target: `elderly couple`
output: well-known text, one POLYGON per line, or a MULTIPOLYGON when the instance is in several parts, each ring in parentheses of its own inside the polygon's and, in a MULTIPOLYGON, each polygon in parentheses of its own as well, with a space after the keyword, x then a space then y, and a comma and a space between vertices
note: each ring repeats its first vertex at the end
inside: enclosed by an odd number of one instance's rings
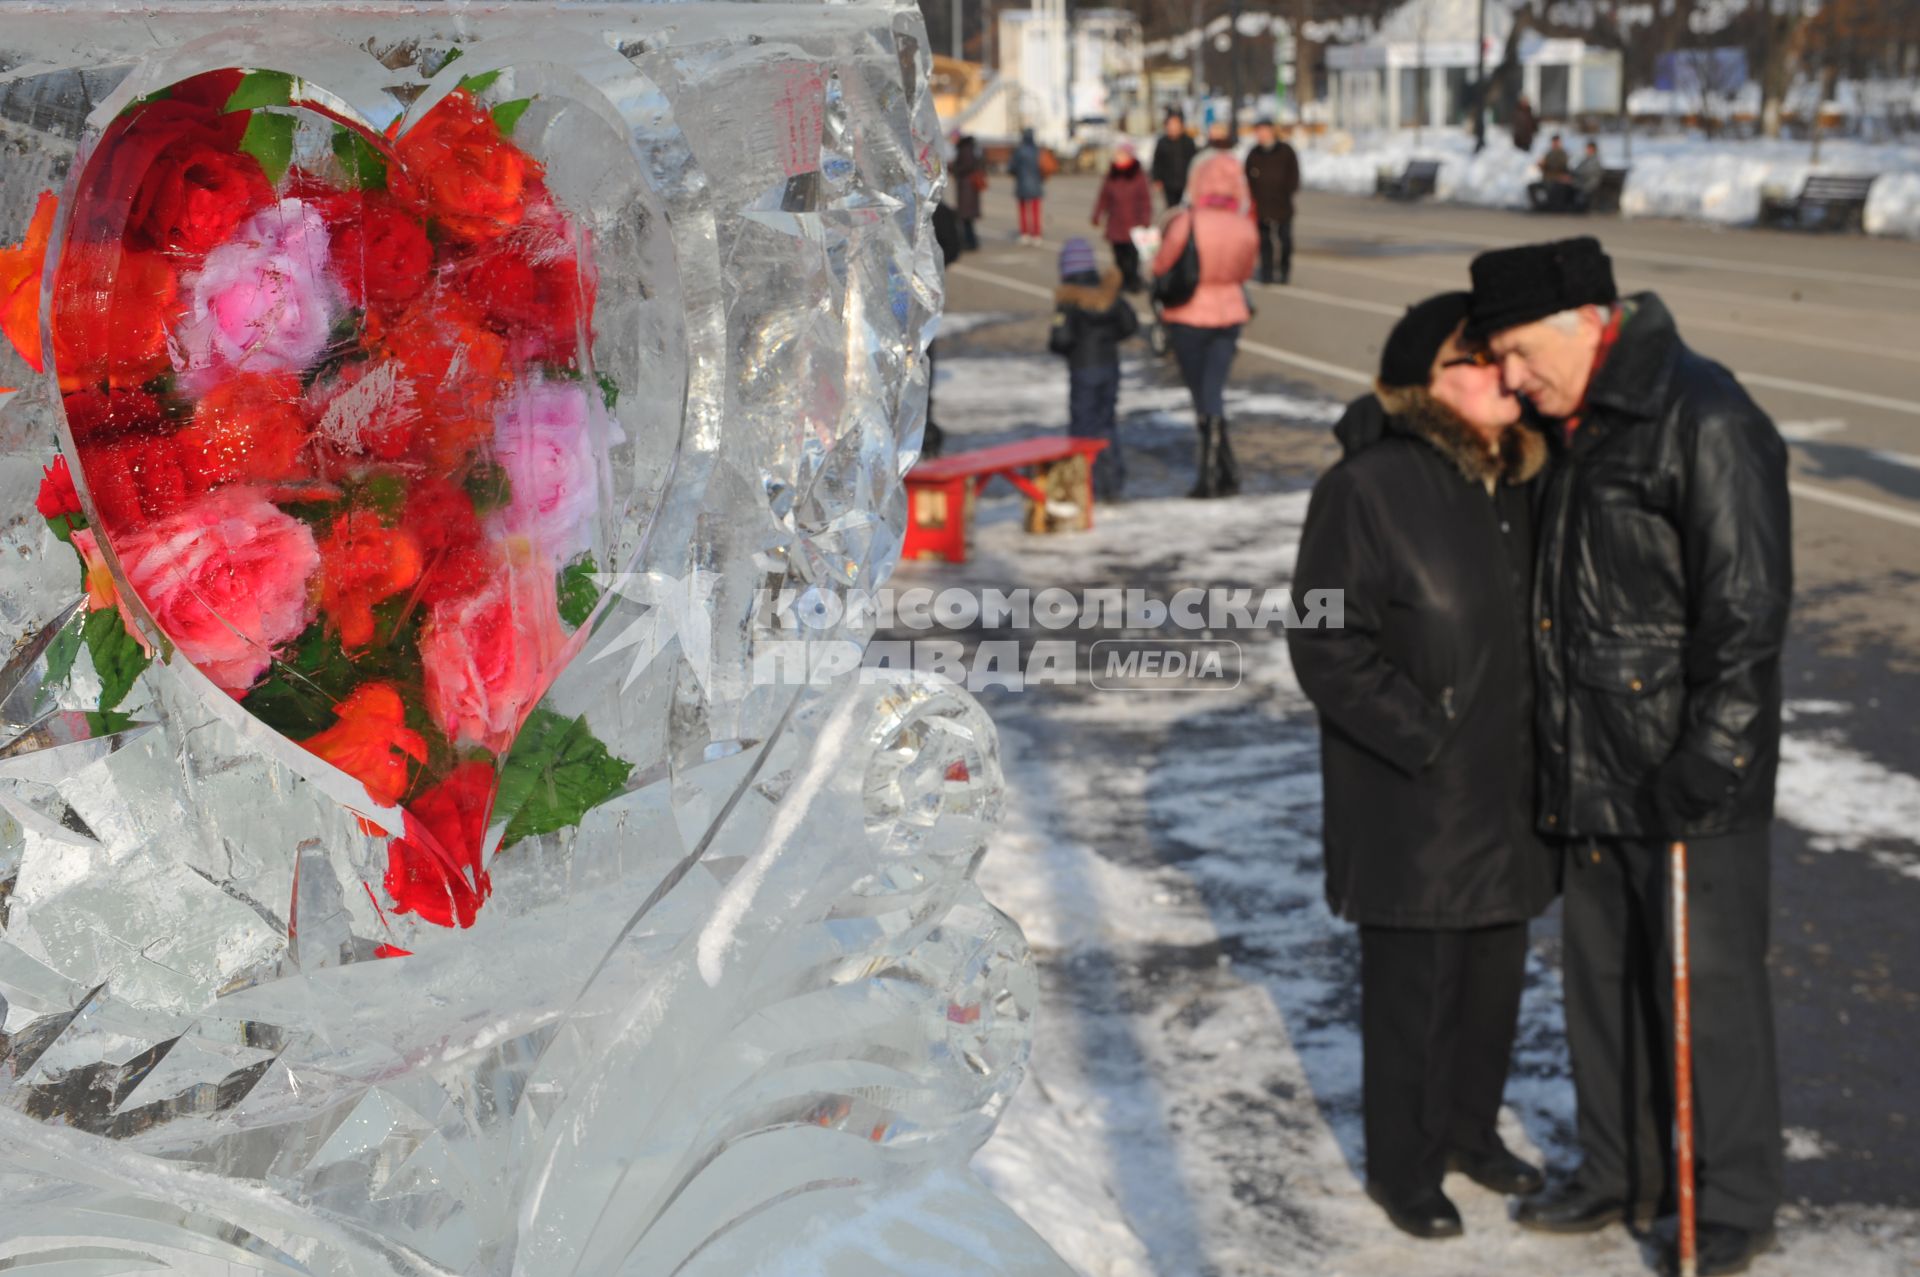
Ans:
POLYGON ((1352 404, 1336 430, 1345 455, 1313 491, 1294 588, 1344 590, 1344 627, 1291 632, 1291 657, 1322 722, 1327 890, 1332 910, 1361 928, 1363 1095, 1368 1191, 1396 1226, 1423 1239, 1460 1235, 1461 1218, 1441 1188, 1448 1169, 1519 1201, 1518 1224, 1560 1234, 1645 1224, 1674 1207, 1667 845, 1688 844, 1701 1273, 1738 1273, 1771 1242, 1783 1157, 1768 973, 1769 841, 1780 729, 1781 653, 1792 589, 1786 454, 1775 427, 1727 370, 1689 349, 1657 295, 1619 296, 1601 245, 1588 238, 1488 252, 1472 262, 1473 292, 1438 295, 1411 308, 1388 337, 1375 394, 1352 404), (1565 1005, 1582 1162, 1553 1184, 1506 1148, 1495 1131, 1523 987, 1528 923, 1561 891, 1565 1005))

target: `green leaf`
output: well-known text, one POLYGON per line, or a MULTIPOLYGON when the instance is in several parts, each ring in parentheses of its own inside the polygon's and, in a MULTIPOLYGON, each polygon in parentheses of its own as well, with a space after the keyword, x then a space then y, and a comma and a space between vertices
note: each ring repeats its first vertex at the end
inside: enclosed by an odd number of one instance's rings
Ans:
POLYGON ((610 375, 601 372, 596 378, 601 389, 606 410, 610 414, 614 411, 619 397, 619 388, 610 375))
POLYGON ((504 467, 492 462, 478 462, 464 479, 463 487, 472 500, 476 514, 484 515, 507 505, 511 500, 511 481, 504 467))
POLYGON ((332 143, 332 150, 341 163, 347 178, 353 185, 362 189, 385 188, 387 179, 386 160, 374 146, 354 130, 337 126, 332 143))
POLYGON ((295 79, 291 74, 272 71, 255 71, 245 76, 225 105, 226 113, 268 106, 286 106, 292 101, 295 79))
POLYGON ((533 99, 524 98, 501 103, 493 108, 492 116, 500 132, 504 135, 511 135, 518 121, 532 103, 533 99))
POLYGON ((48 527, 60 541, 71 544, 71 531, 88 527, 88 523, 84 516, 79 514, 58 515, 47 520, 48 527))
POLYGON ((45 682, 50 685, 64 683, 69 677, 79 651, 82 640, 82 626, 67 625, 51 642, 45 652, 47 667, 45 682))
POLYGON ((571 720, 544 708, 536 709, 525 723, 502 770, 494 810, 495 819, 506 818, 507 826, 501 846, 578 824, 588 810, 622 793, 633 765, 613 756, 588 728, 584 717, 571 720))
POLYGON ((296 740, 315 734, 334 722, 333 706, 364 676, 333 635, 317 622, 304 631, 292 648, 274 661, 265 680, 248 692, 244 707, 269 726, 296 740))
POLYGON ((132 715, 122 711, 91 711, 84 714, 90 734, 96 737, 124 731, 133 724, 134 720, 132 715))
POLYGON ((257 110, 250 119, 239 149, 258 160, 270 184, 277 186, 290 167, 297 121, 292 115, 257 110))
POLYGON ((460 87, 477 96, 483 93, 495 83, 501 74, 500 70, 494 70, 463 78, 460 82, 460 87))
POLYGON ((371 509, 377 514, 384 525, 391 527, 398 523, 407 498, 407 484, 403 475, 392 471, 376 471, 366 477, 353 494, 355 504, 371 509))
POLYGON ((596 568, 591 556, 586 556, 577 560, 562 570, 557 583, 559 614, 569 629, 577 629, 587 620, 600 597, 600 590, 594 579, 596 568))
POLYGON ((103 712, 113 709, 125 696, 150 661, 143 648, 126 630, 117 607, 106 607, 90 613, 82 626, 82 634, 102 686, 99 709, 103 712))

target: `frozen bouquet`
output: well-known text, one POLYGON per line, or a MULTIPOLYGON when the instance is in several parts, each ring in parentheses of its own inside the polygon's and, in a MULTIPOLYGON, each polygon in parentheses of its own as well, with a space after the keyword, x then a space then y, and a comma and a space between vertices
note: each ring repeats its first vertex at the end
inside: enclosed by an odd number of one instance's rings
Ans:
POLYGON ((380 137, 336 114, 287 74, 231 71, 202 74, 129 106, 83 159, 53 259, 56 199, 44 195, 23 244, 0 253, 0 323, 30 365, 57 378, 69 445, 47 470, 38 511, 80 557, 89 612, 53 648, 51 676, 65 678, 84 646, 100 682, 98 714, 111 714, 155 655, 189 663, 250 714, 365 786, 367 832, 388 837, 384 907, 444 926, 470 926, 489 893, 490 846, 566 826, 624 786, 628 769, 576 722, 534 708, 594 614, 602 506, 610 499, 614 387, 595 378, 591 362, 594 277, 587 237, 546 188, 542 166, 512 139, 529 101, 493 101, 494 74, 469 77, 405 128, 380 137), (43 270, 52 270, 48 332, 40 333, 43 270))

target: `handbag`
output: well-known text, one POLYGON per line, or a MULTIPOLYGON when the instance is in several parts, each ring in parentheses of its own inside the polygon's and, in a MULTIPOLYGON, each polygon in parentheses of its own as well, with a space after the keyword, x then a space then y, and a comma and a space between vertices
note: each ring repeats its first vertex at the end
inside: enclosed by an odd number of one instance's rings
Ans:
POLYGON ((1190 214, 1188 240, 1170 270, 1154 278, 1152 292, 1153 301, 1162 308, 1178 307, 1187 303, 1199 288, 1201 274, 1197 243, 1197 228, 1190 214))

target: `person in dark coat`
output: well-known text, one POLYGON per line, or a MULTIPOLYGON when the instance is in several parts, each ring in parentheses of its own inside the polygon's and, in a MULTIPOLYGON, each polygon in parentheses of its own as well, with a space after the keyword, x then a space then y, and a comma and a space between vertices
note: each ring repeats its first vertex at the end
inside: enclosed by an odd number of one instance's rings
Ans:
POLYGON ((1156 143, 1150 169, 1152 182, 1161 189, 1166 208, 1171 209, 1179 205, 1184 198, 1190 169, 1198 150, 1195 139, 1187 132, 1183 115, 1177 111, 1171 111, 1166 118, 1163 135, 1156 143))
POLYGON ((1139 267, 1139 252, 1133 240, 1133 231, 1151 226, 1154 220, 1150 182, 1131 145, 1123 142, 1116 149, 1115 158, 1101 186, 1092 218, 1093 225, 1097 227, 1104 221, 1107 241, 1127 292, 1139 292, 1143 287, 1139 267))
POLYGON ((1100 273, 1091 244, 1077 237, 1066 242, 1060 257, 1061 282, 1055 293, 1056 308, 1048 342, 1051 351, 1068 359, 1070 383, 1069 435, 1104 440, 1108 446, 1095 457, 1093 471, 1094 497, 1104 501, 1118 500, 1124 485, 1125 469, 1117 421, 1117 399, 1120 381, 1119 344, 1139 332, 1138 318, 1129 303, 1120 297, 1122 279, 1117 267, 1100 273))
POLYGON ((1336 429, 1344 456, 1315 486, 1299 550, 1292 591, 1343 590, 1343 617, 1333 627, 1289 630, 1292 664, 1321 721, 1326 889, 1331 910, 1360 927, 1364 1114, 1368 1192, 1399 1228, 1423 1239, 1459 1235, 1462 1220, 1440 1185, 1450 1165, 1503 1194, 1538 1190, 1541 1174, 1506 1149, 1495 1131, 1523 989, 1528 921, 1552 903, 1557 859, 1534 831, 1528 601, 1533 557, 1531 499, 1548 452, 1484 352, 1463 338, 1469 296, 1456 291, 1410 308, 1387 340, 1375 393, 1352 403, 1336 429))
POLYGON ((1554 422, 1559 460, 1542 496, 1532 632, 1539 689, 1536 722, 1540 827, 1565 845, 1564 988, 1583 1162, 1557 1189, 1522 1204, 1517 1221, 1540 1231, 1586 1232, 1671 1202, 1671 981, 1668 936, 1667 849, 1675 838, 1688 844, 1700 1273, 1738 1273, 1769 1243, 1782 1190, 1783 1148, 1768 971, 1770 842, 1782 709, 1781 658, 1793 590, 1787 451, 1774 425, 1727 369, 1688 348, 1656 294, 1618 297, 1609 260, 1596 240, 1586 237, 1483 254, 1473 262, 1474 328, 1487 334, 1508 386, 1554 422))
POLYGON ((1537 134, 1537 118, 1529 100, 1525 95, 1520 95, 1514 109, 1511 127, 1512 140, 1517 149, 1530 153, 1532 144, 1537 134))
POLYGON ((1023 244, 1038 245, 1043 241, 1042 204, 1046 176, 1033 129, 1023 129, 1021 141, 1012 154, 1010 165, 1019 212, 1020 239, 1023 244))
POLYGON ((1256 144, 1246 156, 1245 169, 1253 199, 1260 236, 1260 283, 1275 284, 1277 256, 1277 282, 1283 285, 1289 283, 1293 246, 1294 200, 1301 183, 1298 155, 1289 143, 1279 138, 1273 121, 1264 119, 1256 123, 1256 144))
MULTIPOLYGON (((934 205, 931 217, 933 233, 942 254, 944 267, 950 267, 962 256, 963 248, 959 217, 954 209, 943 202, 934 205)), ((937 341, 927 347, 927 405, 921 452, 922 459, 932 459, 940 456, 944 448, 944 431, 936 424, 934 416, 934 394, 937 380, 936 357, 937 341)))
POLYGON ((982 196, 987 184, 986 166, 979 153, 977 141, 972 135, 962 135, 957 139, 955 153, 950 169, 955 195, 954 203, 964 251, 977 251, 979 247, 976 226, 982 214, 982 196))

